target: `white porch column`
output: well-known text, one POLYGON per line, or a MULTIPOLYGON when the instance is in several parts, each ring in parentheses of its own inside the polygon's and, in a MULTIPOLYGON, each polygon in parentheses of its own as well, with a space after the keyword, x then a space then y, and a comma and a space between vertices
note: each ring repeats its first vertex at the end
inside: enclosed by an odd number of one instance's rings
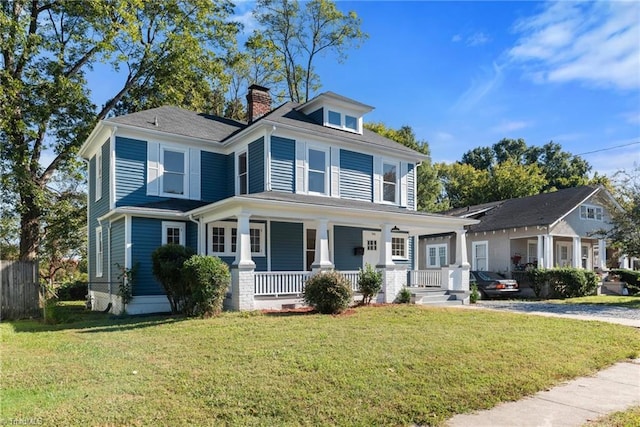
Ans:
POLYGON ((232 281, 231 285, 232 301, 232 309, 237 310, 254 310, 254 297, 255 289, 254 276, 255 264, 251 257, 251 252, 250 229, 249 220, 250 214, 244 213, 237 214, 236 258, 231 267, 232 281))
POLYGON ((380 256, 379 261, 377 267, 382 268, 395 265, 392 259, 392 245, 391 230, 392 226, 389 224, 383 224, 381 228, 382 228, 379 256, 380 256))
POLYGON ((315 253, 314 262, 312 265, 312 271, 316 272, 330 270, 334 268, 334 264, 330 261, 329 252, 328 227, 328 219, 318 219, 316 222, 316 230, 315 253))
POLYGON ((546 252, 545 260, 545 268, 553 268, 554 266, 554 248, 553 250, 554 241, 553 236, 549 235, 544 236, 546 237, 545 246, 545 254, 546 252))
POLYGON ((629 257, 626 255, 624 255, 619 258, 619 265, 621 269, 630 269, 629 257))
POLYGON ((579 237, 573 237, 572 254, 572 267, 576 268, 580 268, 582 267, 581 262, 581 238, 579 237))
POLYGON ((465 291, 469 291, 469 274, 470 266, 467 257, 466 230, 462 229, 463 230, 456 230, 456 253, 455 262, 456 268, 453 279, 454 281, 452 288, 454 290, 465 291))
POLYGON ((606 270, 606 240, 604 239, 599 239, 598 242, 598 265, 597 267, 601 270, 606 270))
POLYGON ((541 269, 546 267, 544 263, 545 259, 544 250, 544 236, 542 235, 538 235, 537 238, 537 255, 536 253, 537 261, 537 267, 541 269))

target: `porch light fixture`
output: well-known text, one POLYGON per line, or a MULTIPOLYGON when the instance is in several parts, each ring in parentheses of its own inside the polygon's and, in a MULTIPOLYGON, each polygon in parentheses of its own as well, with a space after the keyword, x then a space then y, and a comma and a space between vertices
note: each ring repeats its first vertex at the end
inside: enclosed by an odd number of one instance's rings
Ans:
POLYGON ((395 226, 390 230, 393 232, 398 232, 401 230, 396 226, 395 226))

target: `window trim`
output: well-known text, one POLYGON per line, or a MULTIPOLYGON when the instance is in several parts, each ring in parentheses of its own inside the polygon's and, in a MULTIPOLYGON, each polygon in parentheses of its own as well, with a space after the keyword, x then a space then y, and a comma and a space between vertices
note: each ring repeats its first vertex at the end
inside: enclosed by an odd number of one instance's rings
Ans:
POLYGON ((177 228, 180 230, 179 243, 180 245, 185 246, 186 242, 186 225, 184 222, 164 221, 162 223, 162 244, 164 245, 168 243, 168 228, 177 228))
POLYGON ((472 261, 472 270, 477 271, 488 271, 489 269, 489 260, 488 241, 475 241, 473 242, 472 243, 472 251, 471 255, 472 261), (477 246, 482 246, 483 244, 486 248, 486 252, 485 256, 486 262, 486 266, 487 270, 479 270, 478 268, 476 254, 476 250, 477 246))
POLYGON ((240 195, 249 194, 249 166, 248 147, 243 150, 239 151, 236 155, 236 195, 240 195), (243 153, 246 163, 246 170, 244 174, 246 178, 246 192, 244 193, 241 192, 241 185, 240 180, 241 176, 240 171, 240 160, 243 153))
MULTIPOLYGON (((329 195, 330 185, 330 148, 311 144, 307 144, 306 149, 306 190, 307 194, 314 195, 318 195, 325 196, 329 195), (324 153, 324 159, 325 157, 324 166, 325 164, 324 173, 324 192, 311 191, 309 187, 310 180, 309 175, 312 170, 310 167, 310 152, 311 150, 320 152, 324 153)), ((316 171, 315 169, 312 171, 316 171)))
POLYGON ((430 244, 426 245, 425 249, 426 255, 426 268, 441 268, 450 264, 448 262, 444 265, 440 265, 440 260, 439 251, 440 247, 445 249, 445 253, 444 255, 445 261, 449 260, 449 245, 446 243, 440 243, 436 244, 430 244), (433 247, 436 251, 436 264, 431 264, 430 259, 429 250, 433 247))
POLYGON ((95 251, 96 262, 95 263, 95 277, 103 277, 104 269, 104 248, 103 231, 101 226, 97 226, 95 230, 96 234, 95 251))
POLYGON ((102 197, 103 172, 102 155, 102 146, 100 146, 96 154, 96 167, 95 190, 95 201, 99 201, 102 197))
MULTIPOLYGON (((232 252, 232 229, 237 229, 237 222, 219 221, 217 222, 207 223, 207 254, 215 256, 236 256, 236 252, 232 252), (213 251, 211 236, 212 238, 212 228, 224 228, 224 252, 217 252, 213 251)), ((265 252, 266 240, 265 227, 265 223, 250 223, 250 230, 259 230, 260 234, 260 252, 251 252, 252 257, 265 257, 265 252)))
POLYGON ((409 239, 407 234, 399 233, 392 233, 391 238, 391 246, 392 260, 403 260, 405 261, 409 259, 408 243, 409 239), (394 239, 403 239, 403 255, 394 255, 394 247, 393 243, 394 239))
POLYGON ((604 210, 602 206, 592 205, 588 204, 584 204, 580 206, 580 211, 579 215, 581 220, 602 222, 604 219, 604 210), (588 214, 589 209, 593 209, 593 218, 590 218, 588 214))
POLYGON ((351 112, 337 108, 329 107, 325 107, 324 120, 324 124, 325 126, 353 133, 362 134, 362 116, 356 113, 351 112), (356 127, 354 128, 348 127, 346 124, 347 119, 345 118, 348 116, 356 119, 356 127), (330 113, 338 114, 339 118, 339 124, 335 124, 330 122, 330 113))
MULTIPOLYGON (((159 168, 160 170, 159 195, 163 197, 180 198, 189 199, 189 148, 183 148, 170 145, 160 144, 159 168), (183 155, 183 190, 182 194, 176 193, 168 193, 164 191, 164 180, 166 172, 165 165, 165 152, 167 151, 182 153, 183 155)), ((173 174, 178 172, 169 172, 173 174)))
POLYGON ((380 200, 382 204, 386 204, 399 205, 399 195, 401 186, 400 179, 400 166, 399 162, 390 161, 382 158, 382 168, 380 172, 381 192, 380 200), (392 201, 385 200, 384 195, 384 189, 386 183, 390 184, 390 182, 385 181, 384 177, 384 173, 385 165, 394 166, 396 171, 395 190, 395 199, 392 203, 392 201))

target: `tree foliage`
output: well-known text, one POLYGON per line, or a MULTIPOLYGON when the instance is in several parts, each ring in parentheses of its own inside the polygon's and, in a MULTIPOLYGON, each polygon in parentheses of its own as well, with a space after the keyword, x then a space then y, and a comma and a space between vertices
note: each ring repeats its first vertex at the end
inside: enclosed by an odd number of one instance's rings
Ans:
POLYGON ((613 195, 617 201, 617 205, 613 203, 608 204, 608 210, 611 216, 611 224, 612 228, 608 231, 603 231, 603 234, 614 242, 614 246, 618 248, 622 253, 632 257, 640 257, 640 165, 636 164, 631 171, 622 170, 616 173, 613 178, 613 195))
MULTIPOLYGON (((437 211, 445 209, 448 205, 440 200, 441 192, 442 187, 438 179, 436 171, 429 158, 421 162, 417 169, 417 209, 423 211, 437 211)), ((365 123, 365 128, 423 154, 430 157, 430 149, 427 141, 418 140, 413 130, 410 126, 405 125, 396 130, 388 127, 384 124, 379 122, 377 123, 365 123)))
POLYGON ((309 99, 310 93, 319 87, 319 76, 315 73, 314 65, 318 56, 332 52, 339 62, 345 61, 348 48, 356 47, 368 37, 360 28, 361 22, 355 12, 342 13, 331 0, 311 0, 301 4, 296 0, 258 0, 253 14, 263 28, 253 34, 254 40, 260 41, 255 45, 264 58, 269 58, 274 67, 270 70, 279 75, 279 79, 286 84, 286 94, 291 101, 304 102, 309 99), (262 34, 263 38, 258 40, 258 34, 262 34))
POLYGON ((16 0, 0 3, 0 156, 2 160, 3 186, 15 201, 15 212, 19 217, 19 257, 26 260, 37 259, 43 240, 43 219, 46 212, 52 212, 56 200, 49 191, 56 173, 73 173, 77 171, 76 152, 98 119, 105 118, 120 101, 126 111, 166 102, 199 107, 206 102, 205 82, 212 87, 225 82, 219 76, 221 66, 218 53, 234 42, 238 24, 227 21, 234 9, 229 1, 189 0, 165 0, 161 2, 134 0, 125 2, 113 0, 96 1, 62 0, 50 2, 35 0, 16 0), (114 89, 112 97, 99 109, 92 104, 87 86, 88 72, 101 62, 124 75, 121 86, 114 89), (50 160, 43 157, 45 152, 54 154, 50 160))

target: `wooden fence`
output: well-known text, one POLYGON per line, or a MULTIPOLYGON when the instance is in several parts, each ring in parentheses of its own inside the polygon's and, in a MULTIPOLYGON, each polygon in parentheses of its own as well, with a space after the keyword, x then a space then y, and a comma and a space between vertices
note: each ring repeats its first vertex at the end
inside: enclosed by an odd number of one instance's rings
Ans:
POLYGON ((38 266, 37 262, 4 261, 0 261, 0 321, 13 320, 32 317, 39 317, 41 313, 39 301, 40 297, 40 291, 38 271, 38 266))

